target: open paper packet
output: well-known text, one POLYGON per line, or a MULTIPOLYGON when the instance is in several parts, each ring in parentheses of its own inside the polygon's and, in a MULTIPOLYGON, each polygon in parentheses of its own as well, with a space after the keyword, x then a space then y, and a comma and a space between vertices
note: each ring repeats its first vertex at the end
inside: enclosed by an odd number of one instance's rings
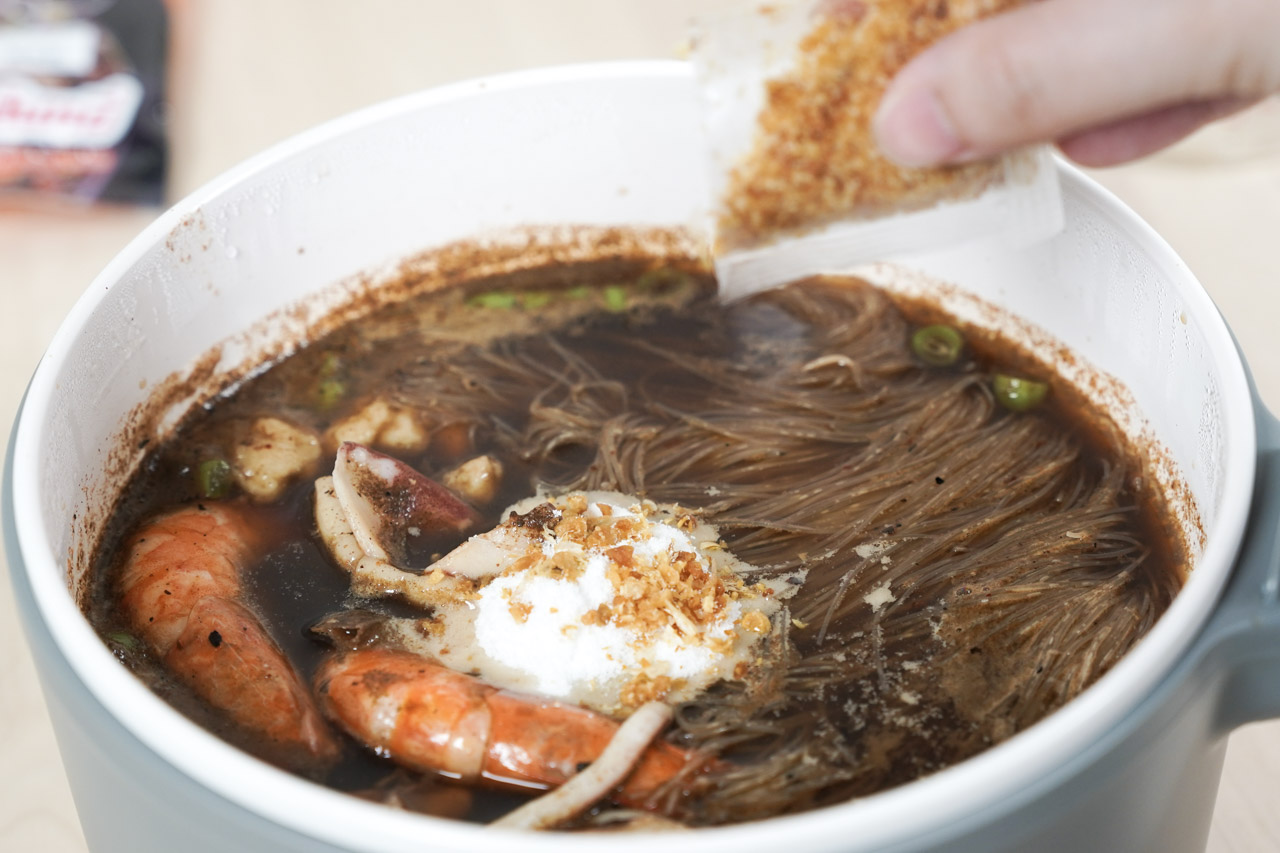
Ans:
POLYGON ((1024 0, 785 0, 767 5, 752 4, 730 17, 701 23, 695 41, 694 59, 705 103, 712 162, 717 270, 726 299, 815 273, 842 271, 859 264, 972 241, 993 241, 1010 248, 1050 237, 1062 228, 1061 196, 1051 156, 1044 146, 1022 150, 991 160, 938 168, 916 169, 897 166, 879 153, 871 126, 884 92, 894 75, 929 44, 969 23, 1020 5, 1024 0))

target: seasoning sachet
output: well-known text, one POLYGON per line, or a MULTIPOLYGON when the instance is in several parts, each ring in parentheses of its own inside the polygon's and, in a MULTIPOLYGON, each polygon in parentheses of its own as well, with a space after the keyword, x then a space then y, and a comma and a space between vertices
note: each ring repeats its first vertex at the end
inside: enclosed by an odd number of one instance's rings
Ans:
POLYGON ((748 7, 739 13, 699 25, 694 52, 709 138, 717 271, 724 295, 730 298, 810 274, 843 272, 862 263, 892 259, 969 242, 992 242, 1011 248, 1047 238, 1062 229, 1063 216, 1058 179, 1048 149, 1037 146, 994 159, 937 168, 902 168, 881 155, 871 127, 883 94, 896 73, 929 44, 967 24, 1018 6, 1023 0, 792 0, 748 7))

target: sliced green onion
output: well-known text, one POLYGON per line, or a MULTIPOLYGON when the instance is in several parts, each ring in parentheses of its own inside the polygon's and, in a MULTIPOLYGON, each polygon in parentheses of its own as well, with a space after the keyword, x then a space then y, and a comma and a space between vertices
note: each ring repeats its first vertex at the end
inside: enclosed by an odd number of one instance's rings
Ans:
POLYGON ((195 475, 197 490, 200 496, 207 499, 218 499, 226 497, 230 492, 233 482, 231 466, 223 459, 210 459, 200 463, 196 470, 195 475))
POLYGON ((126 651, 131 653, 137 651, 141 648, 141 644, 138 638, 126 631, 116 631, 108 634, 107 639, 112 643, 119 646, 126 651))
POLYGON ((964 346, 964 339, 958 330, 948 325, 937 324, 920 328, 911 337, 911 347, 916 356, 929 365, 937 367, 951 366, 958 361, 964 346))
POLYGON ((623 286, 617 285, 610 285, 602 288, 605 306, 609 311, 616 312, 620 312, 626 310, 628 299, 626 290, 623 286))
POLYGON ((346 395, 346 386, 340 377, 344 367, 342 359, 337 353, 331 351, 325 353, 318 368, 317 373, 318 380, 313 388, 314 404, 321 409, 329 409, 336 405, 346 395))
POLYGON ((552 301, 552 296, 549 292, 543 291, 529 291, 520 293, 519 298, 520 303, 525 309, 535 310, 544 307, 552 301))
POLYGON ((565 291, 565 296, 571 299, 584 299, 590 296, 591 290, 588 286, 580 285, 571 288, 565 291))
POLYGON ((636 286, 642 289, 662 291, 673 290, 688 283, 691 279, 690 275, 680 270, 668 267, 658 267, 644 272, 636 279, 636 286))
POLYGON ((342 380, 335 378, 323 378, 316 386, 315 393, 317 405, 323 410, 331 409, 339 403, 346 394, 346 385, 342 380))
POLYGON ((318 371, 319 375, 323 377, 330 377, 338 375, 341 371, 342 367, 342 358, 336 353, 331 351, 325 353, 318 371))
POLYGON ((998 402, 1006 408, 1015 412, 1025 412, 1034 408, 1042 402, 1048 393, 1049 387, 1048 383, 1012 376, 997 374, 992 378, 992 389, 998 402))
POLYGON ((497 309, 511 309, 517 307, 517 298, 514 293, 505 291, 493 291, 472 295, 468 300, 469 304, 479 307, 497 309))

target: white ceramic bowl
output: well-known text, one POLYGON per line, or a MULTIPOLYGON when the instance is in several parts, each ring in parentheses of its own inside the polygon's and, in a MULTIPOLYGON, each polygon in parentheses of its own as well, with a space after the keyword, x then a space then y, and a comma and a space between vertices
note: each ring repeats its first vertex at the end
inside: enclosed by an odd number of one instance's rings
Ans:
MULTIPOLYGON (((80 582, 92 531, 141 449, 121 443, 130 413, 175 371, 233 371, 260 357, 265 341, 282 340, 349 293, 332 283, 425 249, 498 229, 535 225, 701 226, 707 217, 699 118, 692 74, 683 63, 658 62, 549 69, 444 87, 373 108, 306 133, 237 168, 168 211, 110 264, 67 318, 33 378, 11 442, 3 507, 12 577, 87 839, 97 851, 279 851, 558 850, 599 845, 599 838, 518 835, 388 810, 302 781, 232 749, 169 708, 114 660, 80 613, 69 590, 80 582)), ((1047 334, 1131 391, 1108 396, 1119 421, 1162 443, 1197 504, 1205 540, 1189 582, 1150 634, 1094 687, 1040 724, 969 761, 896 790, 801 816, 662 838, 667 850, 730 850, 1191 851, 1203 848, 1228 729, 1280 711, 1280 630, 1275 533, 1280 430, 1258 404, 1230 334, 1206 294, 1171 250, 1132 213, 1078 173, 1062 166, 1067 229, 1051 243, 1015 252, 959 249, 906 262, 957 287, 953 308, 976 312, 969 295, 1003 306, 1035 330, 1031 341, 1050 353, 1047 334)), ((648 850, 653 840, 618 836, 610 846, 648 850)))

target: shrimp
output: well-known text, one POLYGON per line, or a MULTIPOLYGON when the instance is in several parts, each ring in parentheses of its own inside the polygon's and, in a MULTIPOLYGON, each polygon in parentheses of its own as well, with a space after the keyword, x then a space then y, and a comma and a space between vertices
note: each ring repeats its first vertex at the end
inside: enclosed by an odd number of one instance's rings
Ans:
MULTIPOLYGON (((410 769, 439 773, 466 782, 478 782, 507 789, 544 790, 564 784, 585 763, 593 762, 609 743, 620 725, 606 716, 578 706, 499 689, 476 678, 450 670, 414 653, 382 647, 368 647, 328 657, 315 676, 316 695, 325 714, 358 740, 410 769)), ((698 755, 659 740, 647 748, 614 796, 623 805, 645 807, 659 788, 700 759, 698 755)))
POLYGON ((281 763, 301 770, 318 769, 338 758, 338 744, 317 709, 305 685, 258 618, 241 600, 241 572, 256 544, 243 511, 228 505, 184 506, 149 520, 129 538, 117 583, 120 606, 135 631, 172 673, 192 688, 197 695, 225 713, 247 733, 264 740, 281 763))

